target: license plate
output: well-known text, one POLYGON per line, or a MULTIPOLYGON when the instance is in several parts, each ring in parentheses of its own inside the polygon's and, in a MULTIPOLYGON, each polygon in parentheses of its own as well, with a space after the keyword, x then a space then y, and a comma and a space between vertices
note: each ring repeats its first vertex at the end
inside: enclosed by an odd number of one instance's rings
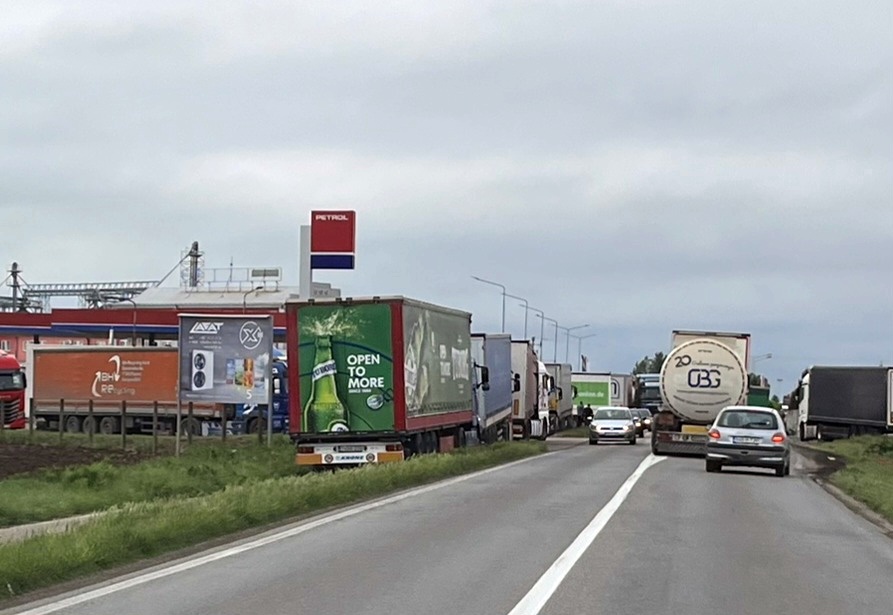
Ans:
POLYGON ((756 437, 752 437, 732 436, 732 442, 736 444, 761 444, 761 439, 756 437))
POLYGON ((336 447, 336 451, 340 453, 360 453, 365 451, 366 447, 362 445, 340 445, 336 447))

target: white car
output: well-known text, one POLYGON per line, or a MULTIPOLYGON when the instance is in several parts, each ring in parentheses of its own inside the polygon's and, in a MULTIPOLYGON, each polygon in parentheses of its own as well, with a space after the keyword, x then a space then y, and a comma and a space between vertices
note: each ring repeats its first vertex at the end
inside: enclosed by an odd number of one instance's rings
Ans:
POLYGON ((637 444, 637 430, 631 410, 627 407, 602 407, 595 411, 589 429, 589 445, 595 445, 602 440, 623 440, 632 445, 637 444))
POLYGON ((753 406, 731 406, 723 409, 717 416, 709 430, 706 448, 706 472, 719 472, 724 466, 741 466, 771 468, 775 470, 777 476, 782 477, 790 474, 790 446, 784 423, 779 413, 772 408, 753 406))

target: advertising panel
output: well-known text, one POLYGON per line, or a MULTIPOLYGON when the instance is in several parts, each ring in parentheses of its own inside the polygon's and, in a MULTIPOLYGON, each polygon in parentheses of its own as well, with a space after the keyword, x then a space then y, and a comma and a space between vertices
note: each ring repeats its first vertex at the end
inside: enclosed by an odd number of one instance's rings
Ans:
POLYGON ((299 347, 298 354, 300 401, 302 411, 301 431, 305 433, 394 431, 395 427, 391 307, 387 304, 362 304, 354 306, 330 305, 302 306, 298 312, 299 347))
POLYGON ((580 378, 575 374, 572 378, 572 383, 574 392, 573 403, 575 408, 582 404, 584 406, 588 405, 593 409, 611 405, 611 380, 610 376, 600 376, 590 375, 580 378))
POLYGON ((72 401, 121 401, 146 403, 159 402, 174 402, 177 398, 177 386, 178 354, 175 349, 145 349, 108 347, 44 349, 35 346, 31 374, 33 395, 36 400, 57 402, 61 399, 72 401))
POLYGON ((466 315, 438 311, 421 305, 406 303, 403 310, 404 328, 404 369, 406 413, 411 417, 469 410, 472 406, 473 390, 471 380, 471 369, 469 319, 466 315))
POLYGON ((266 403, 269 397, 267 386, 273 349, 273 321, 271 316, 250 316, 180 315, 179 351, 180 373, 180 401, 227 403, 266 403))

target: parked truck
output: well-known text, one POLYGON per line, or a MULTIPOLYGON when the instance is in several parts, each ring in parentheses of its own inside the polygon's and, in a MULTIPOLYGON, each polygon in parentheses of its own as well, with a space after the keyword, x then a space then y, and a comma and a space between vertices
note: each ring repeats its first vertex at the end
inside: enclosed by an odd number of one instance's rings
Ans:
POLYGON ((540 384, 538 376, 538 359, 532 343, 527 340, 512 340, 511 344, 512 374, 513 381, 512 410, 512 437, 516 439, 545 438, 544 422, 539 419, 539 396, 540 384))
POLYGON ((25 395, 26 381, 25 374, 20 364, 14 355, 0 351, 0 422, 4 429, 23 429, 27 424, 25 395))
POLYGON ((633 376, 628 374, 615 374, 610 374, 611 384, 611 400, 610 405, 617 407, 634 407, 635 395, 633 376))
POLYGON ((594 412, 598 407, 612 406, 612 376, 608 373, 575 372, 572 374, 573 402, 577 415, 584 419, 587 407, 594 412))
POLYGON ((672 337, 672 349, 663 364, 659 379, 662 403, 652 422, 652 453, 657 454, 678 453, 703 455, 705 451, 708 427, 724 407, 745 403, 748 389, 748 369, 751 335, 742 333, 723 333, 692 331, 674 331, 672 337))
MULTIPOLYGON (((465 445, 468 434, 474 430, 476 387, 472 380, 470 314, 402 297, 378 297, 328 301, 286 303, 288 347, 289 389, 298 393, 290 396, 291 436, 297 447, 296 464, 303 466, 344 466, 401 461, 412 455, 448 450, 465 445)), ((478 373, 478 388, 489 387, 488 368, 478 373)))
POLYGON ((558 430, 557 411, 560 390, 557 386, 555 378, 548 368, 546 364, 538 360, 537 365, 538 397, 538 414, 543 431, 541 436, 543 440, 552 435, 558 430))
POLYGON ((547 371, 554 377, 556 393, 550 401, 550 414, 554 423, 554 431, 559 431, 571 427, 576 419, 577 410, 573 404, 572 373, 572 365, 562 363, 546 363, 547 371))
POLYGON ((472 381, 475 388, 474 405, 478 440, 484 443, 511 440, 513 391, 512 358, 512 343, 510 334, 473 333, 471 339, 471 352, 473 363, 472 381), (488 373, 488 385, 482 387, 481 368, 486 368, 488 373))
POLYGON ((660 384, 660 374, 650 374, 637 374, 633 376, 634 400, 632 406, 639 408, 644 408, 649 410, 654 415, 658 413, 662 405, 662 400, 660 384))
POLYGON ((801 440, 830 440, 866 434, 879 434, 893 432, 893 369, 886 367, 856 367, 812 366, 803 372, 795 390, 790 397, 786 420, 786 424, 794 430, 801 440), (794 421, 793 426, 787 419, 794 421))
MULTIPOLYGON (((177 348, 161 347, 84 346, 31 345, 28 351, 27 369, 28 397, 32 399, 35 424, 38 428, 58 430, 61 422, 63 431, 108 434, 120 433, 122 429, 132 433, 152 433, 154 415, 159 432, 176 433, 179 375, 179 354, 177 348)), ((182 405, 181 431, 201 436, 221 427, 221 419, 225 418, 229 429, 235 433, 265 431, 266 404, 252 405, 193 403, 191 418, 186 404, 182 405)), ((273 431, 284 432, 287 426, 288 390, 284 380, 286 368, 282 361, 272 361, 273 391, 273 431)))

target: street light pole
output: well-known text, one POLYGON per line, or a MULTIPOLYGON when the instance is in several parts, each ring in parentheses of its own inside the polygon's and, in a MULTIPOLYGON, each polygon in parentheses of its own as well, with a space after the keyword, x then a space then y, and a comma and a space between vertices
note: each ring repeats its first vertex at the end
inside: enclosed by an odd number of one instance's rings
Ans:
POLYGON ((251 293, 256 291, 263 290, 264 286, 257 286, 250 290, 243 293, 243 314, 247 313, 247 295, 251 293))
POLYGON ((528 305, 528 301, 522 297, 517 296, 510 294, 506 294, 506 296, 523 301, 523 305, 525 308, 524 333, 524 339, 527 340, 528 330, 528 312, 529 308, 528 305))
MULTIPOLYGON (((539 354, 541 359, 543 358, 543 349, 544 327, 544 320, 541 320, 541 324, 540 345, 540 350, 539 354)), ((528 307, 529 310, 536 312, 541 319, 544 318, 544 313, 543 311, 533 307, 528 307)))
POLYGON ((553 323, 554 323, 555 327, 555 336, 553 354, 553 362, 557 362, 557 356, 558 334, 559 324, 557 320, 546 317, 543 314, 539 317, 544 320, 548 320, 553 323))
POLYGON ((577 339, 578 343, 578 351, 577 356, 579 363, 581 372, 583 370, 582 361, 582 340, 585 339, 597 336, 598 335, 594 333, 584 336, 572 336, 577 339))
POLYGON ((137 310, 137 306, 135 302, 132 298, 124 296, 109 296, 103 296, 103 300, 111 300, 120 302, 123 301, 129 302, 132 306, 132 322, 131 341, 131 345, 135 347, 136 345, 137 310))
POLYGON ((589 326, 588 324, 572 327, 558 327, 566 332, 566 357, 565 362, 569 361, 569 348, 570 332, 574 330, 585 328, 589 326))
POLYGON ((502 289, 502 323, 501 332, 504 333, 505 331, 505 311, 506 287, 499 283, 483 279, 479 277, 475 276, 470 276, 474 279, 480 282, 484 283, 498 287, 502 289))

